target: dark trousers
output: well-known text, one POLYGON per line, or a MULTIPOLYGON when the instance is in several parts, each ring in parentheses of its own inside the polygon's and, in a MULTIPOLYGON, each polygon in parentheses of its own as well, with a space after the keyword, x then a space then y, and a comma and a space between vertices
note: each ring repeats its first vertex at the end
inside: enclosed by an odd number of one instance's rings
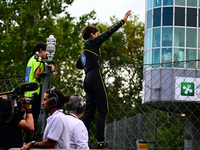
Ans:
POLYGON ((99 68, 94 68, 87 73, 84 82, 84 89, 86 93, 86 107, 84 112, 83 121, 89 133, 90 124, 92 120, 93 119, 97 108, 98 114, 97 113, 96 129, 96 135, 97 141, 104 141, 105 128, 105 124, 106 118, 108 114, 108 101, 107 88, 106 88, 102 74, 99 68))

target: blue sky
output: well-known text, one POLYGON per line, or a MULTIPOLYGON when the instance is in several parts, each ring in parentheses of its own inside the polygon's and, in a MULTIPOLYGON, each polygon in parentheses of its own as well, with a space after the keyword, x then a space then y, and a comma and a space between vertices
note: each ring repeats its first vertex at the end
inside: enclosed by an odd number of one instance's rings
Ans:
POLYGON ((100 22, 104 23, 106 22, 110 24, 110 17, 115 15, 117 18, 122 19, 127 10, 132 10, 134 13, 134 15, 138 15, 140 21, 144 22, 145 20, 145 0, 75 0, 72 5, 73 6, 69 6, 68 11, 73 17, 77 17, 77 18, 82 15, 90 12, 95 9, 97 18, 96 21, 100 21, 100 22))

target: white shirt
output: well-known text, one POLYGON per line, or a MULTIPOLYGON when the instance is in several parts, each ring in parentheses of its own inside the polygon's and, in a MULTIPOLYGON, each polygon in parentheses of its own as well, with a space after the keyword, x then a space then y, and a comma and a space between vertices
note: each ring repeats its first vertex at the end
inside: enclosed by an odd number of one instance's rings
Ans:
POLYGON ((59 149, 70 149, 70 137, 69 132, 68 121, 66 115, 62 113, 62 110, 56 110, 51 116, 47 118, 47 125, 46 125, 43 137, 43 140, 46 140, 47 138, 52 140, 57 141, 57 143, 54 148, 59 149))
POLYGON ((89 150, 88 141, 88 132, 83 122, 79 119, 78 118, 75 114, 71 113, 68 115, 66 115, 68 120, 69 127, 70 133, 70 148, 75 149, 80 149, 89 150))

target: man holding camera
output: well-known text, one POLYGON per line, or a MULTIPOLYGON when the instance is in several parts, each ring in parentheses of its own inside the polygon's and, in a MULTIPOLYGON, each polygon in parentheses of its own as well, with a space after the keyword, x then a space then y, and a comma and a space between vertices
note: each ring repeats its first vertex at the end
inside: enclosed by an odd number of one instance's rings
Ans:
MULTIPOLYGON (((20 148, 23 144, 22 130, 31 132, 34 131, 34 123, 31 107, 32 109, 32 104, 28 103, 24 103, 23 101, 29 101, 32 99, 28 98, 26 98, 22 101, 21 99, 20 101, 21 107, 19 106, 17 106, 18 111, 15 112, 11 120, 9 121, 5 121, 1 120, 0 123, 0 149, 2 150, 12 148, 20 148), (24 110, 25 108, 26 115, 26 119, 23 118, 24 110)), ((10 107, 8 112, 10 112, 9 117, 11 114, 12 108, 10 107)), ((4 98, 3 100, 5 100, 4 98)))

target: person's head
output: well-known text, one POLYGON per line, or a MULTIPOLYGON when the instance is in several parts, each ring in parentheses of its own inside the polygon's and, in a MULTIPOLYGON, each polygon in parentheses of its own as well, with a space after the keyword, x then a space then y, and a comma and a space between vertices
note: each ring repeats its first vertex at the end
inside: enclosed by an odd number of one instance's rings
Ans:
POLYGON ((83 98, 78 96, 71 96, 69 101, 70 102, 66 103, 66 108, 67 114, 72 113, 81 115, 80 117, 82 116, 84 109, 84 107, 83 98))
POLYGON ((35 44, 33 49, 32 50, 31 56, 35 55, 37 51, 39 54, 38 55, 43 58, 45 58, 47 56, 46 45, 47 44, 43 43, 40 42, 35 44))
POLYGON ((92 25, 87 25, 89 26, 85 26, 82 30, 82 36, 84 40, 89 40, 87 39, 93 38, 97 36, 98 36, 99 29, 96 27, 92 25))
POLYGON ((70 95, 63 95, 63 93, 59 90, 55 88, 51 88, 53 89, 49 89, 45 91, 44 96, 42 103, 42 104, 44 107, 45 112, 50 113, 50 111, 53 109, 51 108, 56 109, 62 109, 64 107, 65 103, 69 101, 70 97, 70 95))

